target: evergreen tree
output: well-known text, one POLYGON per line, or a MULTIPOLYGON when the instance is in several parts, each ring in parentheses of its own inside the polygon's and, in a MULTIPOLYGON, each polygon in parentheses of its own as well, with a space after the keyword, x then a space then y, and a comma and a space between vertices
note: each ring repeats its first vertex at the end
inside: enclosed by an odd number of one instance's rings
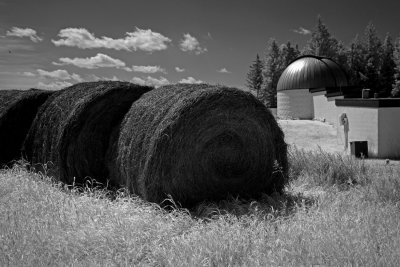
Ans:
POLYGON ((396 41, 395 43, 393 57, 395 65, 394 83, 392 89, 391 93, 392 97, 400 97, 400 36, 396 41))
POLYGON ((260 59, 258 54, 257 53, 256 59, 250 67, 250 69, 247 75, 246 84, 247 86, 251 91, 255 91, 256 93, 257 98, 260 98, 260 91, 262 87, 263 83, 263 63, 260 59))
POLYGON ((348 64, 349 49, 344 46, 343 42, 339 41, 337 46, 336 57, 334 58, 332 58, 338 65, 342 67, 345 72, 349 75, 349 72, 350 68, 348 64))
MULTIPOLYGON (((289 41, 285 44, 281 45, 280 49, 280 53, 281 61, 280 59, 281 65, 281 72, 283 72, 286 67, 294 60, 298 57, 299 57, 301 53, 298 48, 298 46, 297 44, 294 48, 289 41)), ((280 72, 279 77, 281 74, 280 72)))
POLYGON ((337 52, 338 42, 329 32, 327 26, 323 23, 322 19, 319 15, 317 19, 317 24, 314 29, 312 33, 311 38, 308 42, 302 54, 309 54, 317 56, 323 56, 328 57, 334 59, 337 57, 337 52))
POLYGON ((373 91, 379 90, 379 79, 381 64, 382 50, 382 46, 381 41, 377 35, 374 25, 370 22, 367 26, 364 33, 364 43, 363 41, 365 55, 364 56, 366 65, 365 66, 365 74, 364 74, 367 78, 365 82, 365 87, 369 88, 373 91))
POLYGON ((390 95, 394 81, 394 77, 396 64, 395 65, 394 58, 394 45, 393 45, 391 36, 388 33, 385 38, 383 45, 383 50, 382 65, 380 71, 380 88, 382 92, 382 96, 386 97, 390 95))
POLYGON ((275 39, 271 39, 268 47, 265 59, 265 68, 263 74, 264 81, 263 90, 263 98, 268 108, 276 108, 277 104, 277 92, 276 90, 278 81, 283 70, 282 69, 281 53, 278 45, 275 39))
POLYGON ((363 45, 358 35, 356 35, 356 36, 353 40, 350 45, 350 50, 349 48, 347 60, 349 69, 349 79, 350 85, 353 85, 358 86, 356 85, 364 86, 365 74, 365 67, 366 63, 364 58, 365 50, 363 45))

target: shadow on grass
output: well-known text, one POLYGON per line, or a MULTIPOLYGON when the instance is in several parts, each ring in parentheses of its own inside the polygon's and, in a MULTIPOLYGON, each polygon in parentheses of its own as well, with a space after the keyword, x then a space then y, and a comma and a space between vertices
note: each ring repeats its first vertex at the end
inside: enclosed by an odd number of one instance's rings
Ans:
MULTIPOLYGON (((182 212, 187 214, 194 218, 207 220, 208 219, 214 219, 221 216, 227 215, 238 216, 256 216, 262 218, 288 217, 298 209, 307 209, 316 203, 316 198, 305 196, 300 193, 285 192, 282 194, 276 192, 271 195, 264 194, 258 199, 245 199, 231 196, 224 200, 203 202, 198 204, 194 207, 188 208, 181 207, 180 204, 174 201, 171 196, 164 200, 160 205, 156 204, 151 204, 166 212, 182 212)), ((37 172, 37 165, 34 169, 27 161, 17 161, 12 168, 16 168, 25 170, 29 172, 36 173, 35 178, 47 181, 60 190, 68 194, 83 195, 96 198, 107 199, 111 201, 125 199, 138 199, 139 197, 130 193, 126 188, 122 188, 112 187, 111 185, 98 182, 94 179, 87 177, 83 183, 74 183, 69 185, 59 181, 53 176, 49 175, 49 167, 47 163, 40 167, 41 171, 37 172)))
POLYGON ((203 219, 213 219, 217 217, 225 215, 244 216, 256 216, 262 218, 268 218, 272 219, 278 217, 289 217, 300 208, 303 209, 307 209, 316 203, 316 197, 309 197, 299 193, 295 195, 286 192, 282 194, 274 193, 271 195, 263 195, 259 200, 247 200, 233 197, 217 202, 204 202, 189 210, 190 213, 193 217, 203 219))

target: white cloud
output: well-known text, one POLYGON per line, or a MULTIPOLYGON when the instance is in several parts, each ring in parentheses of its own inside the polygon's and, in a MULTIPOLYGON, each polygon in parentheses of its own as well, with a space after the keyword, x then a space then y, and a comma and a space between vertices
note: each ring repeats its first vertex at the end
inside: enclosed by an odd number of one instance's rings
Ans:
POLYGON ((110 78, 111 77, 106 77, 104 76, 100 77, 94 74, 89 74, 88 76, 87 74, 86 80, 89 81, 118 81, 122 80, 120 79, 115 75, 114 76, 110 78))
POLYGON ((293 29, 292 31, 299 34, 304 35, 310 35, 312 32, 309 30, 302 27, 297 28, 299 29, 293 29))
POLYGON ((12 36, 19 37, 21 38, 26 37, 30 38, 30 40, 36 43, 37 42, 39 42, 43 40, 42 38, 38 36, 36 31, 30 28, 26 28, 12 27, 10 31, 9 29, 6 33, 7 36, 12 36))
POLYGON ((176 67, 175 68, 176 72, 183 72, 186 70, 184 68, 176 67))
POLYGON ((72 74, 71 75, 71 79, 76 80, 78 82, 84 82, 85 80, 79 75, 74 73, 72 74))
POLYGON ((37 69, 37 71, 40 77, 53 79, 64 80, 74 80, 78 82, 82 82, 85 80, 81 78, 80 75, 73 73, 74 74, 69 74, 68 71, 59 69, 54 71, 46 71, 41 69, 37 69))
POLYGON ((188 33, 186 34, 184 34, 184 38, 181 40, 180 45, 180 49, 185 52, 193 52, 197 55, 198 55, 207 51, 207 48, 202 48, 200 45, 199 41, 188 33))
POLYGON ((149 76, 145 78, 135 77, 134 76, 131 80, 132 83, 135 83, 140 85, 144 85, 158 87, 169 84, 171 83, 166 78, 161 76, 159 79, 149 76))
POLYGON ((188 77, 183 79, 182 79, 178 82, 181 83, 197 84, 203 83, 204 82, 200 80, 196 80, 196 79, 192 77, 188 77))
POLYGON ((30 77, 34 77, 37 75, 31 72, 23 72, 21 73, 23 76, 30 77))
POLYGON ((220 73, 228 73, 226 74, 232 73, 230 71, 225 68, 221 68, 221 69, 217 71, 220 73))
POLYGON ((146 84, 146 80, 139 77, 133 77, 131 80, 131 82, 137 84, 141 85, 145 85, 146 84))
POLYGON ((114 75, 114 76, 110 78, 108 77, 102 77, 103 80, 117 81, 121 81, 120 80, 117 76, 114 75))
POLYGON ((67 65, 73 65, 81 68, 92 69, 96 69, 104 67, 123 69, 130 71, 132 70, 128 68, 127 69, 125 62, 122 61, 118 59, 115 59, 107 55, 100 53, 99 52, 96 56, 88 58, 69 58, 65 57, 63 58, 58 58, 61 63, 55 62, 52 63, 55 65, 60 65, 58 66, 67 65))
POLYGON ((101 76, 103 77, 96 76, 98 75, 91 74, 90 76, 89 74, 88 81, 120 81, 120 79, 116 76, 115 75, 112 77, 111 78, 109 77, 101 76))
POLYGON ((155 73, 159 72, 166 73, 166 70, 164 69, 159 66, 132 66, 131 70, 134 72, 151 73, 155 73))
POLYGON ((100 38, 95 37, 95 35, 84 28, 66 28, 61 30, 58 34, 60 38, 59 40, 51 40, 57 46, 64 46, 77 47, 82 49, 101 48, 105 48, 118 50, 135 51, 140 50, 148 52, 158 51, 167 49, 167 44, 172 40, 159 33, 151 31, 150 29, 146 30, 136 28, 134 32, 126 32, 126 36, 123 38, 115 39, 103 36, 100 38))
POLYGON ((38 86, 38 88, 50 90, 57 90, 68 87, 73 85, 72 83, 64 81, 54 81, 56 82, 47 83, 39 82, 37 86, 38 86))

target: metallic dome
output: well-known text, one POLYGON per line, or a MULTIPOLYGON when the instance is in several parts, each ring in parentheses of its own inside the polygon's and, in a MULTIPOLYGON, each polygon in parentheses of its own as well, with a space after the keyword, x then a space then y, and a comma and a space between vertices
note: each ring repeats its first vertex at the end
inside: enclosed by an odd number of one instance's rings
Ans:
POLYGON ((296 89, 305 89, 348 86, 348 80, 346 74, 338 64, 329 58, 321 57, 310 55, 300 57, 295 60, 285 69, 280 78, 277 85, 277 91, 296 89))

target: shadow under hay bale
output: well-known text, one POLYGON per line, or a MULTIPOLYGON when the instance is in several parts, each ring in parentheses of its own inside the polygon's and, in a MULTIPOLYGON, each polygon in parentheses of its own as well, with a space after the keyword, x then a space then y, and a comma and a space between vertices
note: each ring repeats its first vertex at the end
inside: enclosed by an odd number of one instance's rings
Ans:
POLYGON ((23 143, 39 108, 52 93, 52 91, 48 91, 33 89, 28 90, 0 90, 0 166, 6 165, 10 165, 13 160, 21 159, 21 151, 23 143))
POLYGON ((252 198, 257 198, 263 193, 282 192, 287 174, 287 151, 284 135, 270 111, 252 95, 237 89, 218 86, 207 85, 177 84, 158 88, 144 95, 132 105, 121 125, 121 130, 116 144, 115 169, 111 171, 111 179, 114 183, 126 186, 134 193, 149 201, 160 203, 169 195, 183 206, 188 207, 205 200, 216 200, 223 199, 230 195, 252 198))
POLYGON ((40 163, 35 166, 40 169, 40 164, 52 162, 52 166, 49 170, 48 174, 52 175, 69 184, 75 181, 81 184, 87 176, 105 184, 108 174, 106 159, 110 136, 114 128, 119 126, 125 114, 131 106, 132 102, 136 101, 142 94, 152 89, 151 87, 137 85, 126 82, 103 81, 101 82, 90 82, 77 84, 55 93, 40 109, 25 143, 25 148, 28 159, 34 163, 40 163))

